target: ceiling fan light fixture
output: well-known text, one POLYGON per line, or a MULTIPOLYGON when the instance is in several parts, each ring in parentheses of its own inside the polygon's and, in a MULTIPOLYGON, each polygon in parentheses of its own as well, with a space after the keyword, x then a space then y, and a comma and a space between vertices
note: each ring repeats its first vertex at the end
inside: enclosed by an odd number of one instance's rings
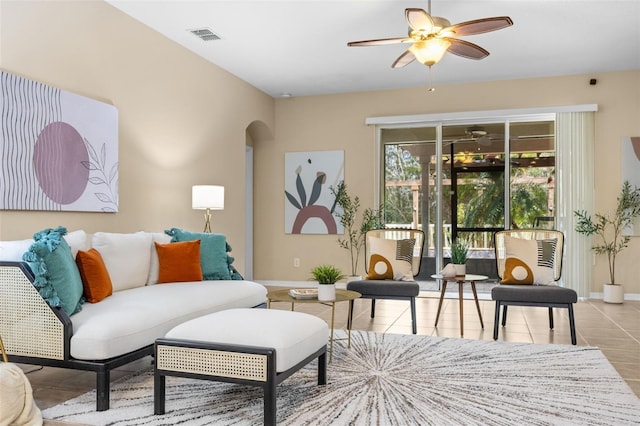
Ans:
POLYGON ((432 16, 432 19, 434 24, 433 33, 438 33, 443 29, 450 27, 451 25, 450 21, 448 19, 441 17, 432 16))
POLYGON ((432 38, 428 40, 413 43, 408 49, 416 58, 421 63, 429 67, 439 62, 443 57, 447 50, 451 46, 451 42, 445 39, 436 38, 432 38))

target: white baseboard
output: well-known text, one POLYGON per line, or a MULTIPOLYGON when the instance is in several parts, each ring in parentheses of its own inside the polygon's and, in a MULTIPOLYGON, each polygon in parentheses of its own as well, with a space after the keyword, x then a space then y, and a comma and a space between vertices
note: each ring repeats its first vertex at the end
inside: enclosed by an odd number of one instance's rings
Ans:
MULTIPOLYGON (((625 293, 624 296, 624 300, 633 301, 640 301, 640 294, 630 293, 625 293)), ((603 299, 603 293, 601 292, 591 292, 589 296, 589 298, 594 299, 603 299)))

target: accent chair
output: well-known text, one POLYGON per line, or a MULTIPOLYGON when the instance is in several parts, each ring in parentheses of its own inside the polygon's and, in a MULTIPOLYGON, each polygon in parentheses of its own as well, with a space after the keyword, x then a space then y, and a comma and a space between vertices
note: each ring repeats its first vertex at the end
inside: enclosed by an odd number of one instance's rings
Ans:
MULTIPOLYGON (((417 333, 415 298, 419 293, 419 284, 414 280, 420 271, 424 239, 424 232, 416 229, 379 229, 366 232, 365 240, 365 265, 367 272, 367 279, 352 281, 347 284, 347 289, 359 292, 362 298, 371 299, 371 318, 375 318, 375 307, 376 299, 407 300, 410 304, 413 334, 417 333), (381 242, 388 247, 391 242, 393 252, 387 256, 379 253, 376 247, 381 242), (382 267, 383 271, 378 270, 378 265, 382 267)), ((352 325, 354 301, 350 300, 348 324, 352 325)))
POLYGON ((576 337, 573 304, 577 302, 577 293, 572 289, 560 287, 557 283, 561 276, 564 239, 563 233, 556 230, 526 229, 513 229, 496 232, 494 238, 498 276, 502 282, 511 283, 497 285, 492 289, 491 297, 496 302, 493 339, 498 340, 498 328, 500 321, 500 312, 502 306, 502 316, 501 325, 505 328, 507 319, 507 309, 508 305, 543 307, 548 307, 550 329, 554 328, 553 308, 566 308, 568 312, 572 345, 576 345, 576 337))

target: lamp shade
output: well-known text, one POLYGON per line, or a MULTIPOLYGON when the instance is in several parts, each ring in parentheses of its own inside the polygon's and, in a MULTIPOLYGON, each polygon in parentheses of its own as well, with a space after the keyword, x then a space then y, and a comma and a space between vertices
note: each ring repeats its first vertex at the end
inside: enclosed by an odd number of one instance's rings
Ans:
POLYGON ((192 208, 202 210, 208 209, 215 210, 224 210, 224 187, 216 185, 194 185, 192 188, 192 208))

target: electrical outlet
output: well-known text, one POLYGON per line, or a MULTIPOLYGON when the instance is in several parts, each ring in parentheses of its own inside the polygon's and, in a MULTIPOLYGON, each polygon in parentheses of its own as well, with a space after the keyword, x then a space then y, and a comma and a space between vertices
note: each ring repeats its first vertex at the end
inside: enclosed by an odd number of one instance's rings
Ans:
POLYGON ((297 268, 300 267, 300 258, 295 257, 293 260, 293 266, 297 268))

